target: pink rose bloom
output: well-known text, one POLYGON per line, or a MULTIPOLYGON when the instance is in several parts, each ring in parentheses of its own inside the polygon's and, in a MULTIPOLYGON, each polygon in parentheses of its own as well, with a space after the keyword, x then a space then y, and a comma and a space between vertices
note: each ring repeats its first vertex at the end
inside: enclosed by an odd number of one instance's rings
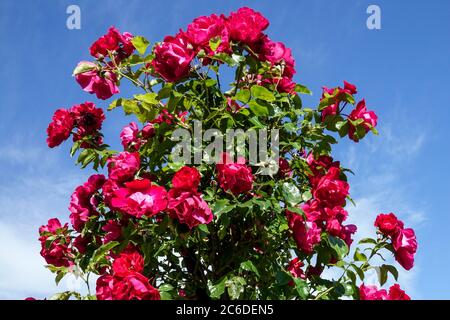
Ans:
POLYGON ((337 114, 339 110, 339 105, 337 104, 333 104, 329 106, 328 106, 322 110, 322 122, 324 122, 328 116, 333 116, 337 115, 337 114))
POLYGON ((106 232, 106 234, 103 238, 103 243, 105 244, 118 239, 122 236, 122 228, 121 224, 113 220, 108 220, 106 224, 102 227, 102 230, 106 232))
POLYGON ((301 208, 304 212, 306 216, 308 221, 316 222, 317 221, 322 221, 326 219, 324 212, 324 210, 321 205, 320 202, 314 199, 312 199, 302 204, 301 208))
POLYGON ((286 159, 282 158, 280 158, 279 161, 279 171, 278 173, 280 177, 284 178, 288 177, 292 177, 293 173, 288 161, 286 159))
POLYGON ((360 300, 388 300, 388 295, 385 289, 380 290, 375 286, 362 284, 359 289, 360 295, 360 300))
MULTIPOLYGON (((362 126, 364 127, 366 133, 370 131, 371 127, 376 127, 377 123, 377 115, 372 111, 368 111, 365 104, 365 100, 364 99, 359 102, 354 110, 349 114, 349 119, 354 121, 359 119, 363 120, 362 126)), ((356 128, 349 121, 349 136, 353 141, 358 142, 359 138, 355 136, 356 128)))
POLYGON ((92 44, 90 48, 90 52, 93 57, 98 58, 103 58, 109 56, 108 52, 111 52, 111 54, 116 55, 119 61, 124 59, 128 57, 132 54, 134 50, 134 46, 131 42, 133 35, 127 32, 122 34, 114 27, 110 27, 107 34, 101 37, 92 44))
POLYGON ((344 80, 344 88, 343 90, 349 94, 353 95, 357 93, 357 89, 355 85, 348 82, 344 80))
POLYGON ((117 85, 117 77, 114 72, 108 71, 102 71, 98 69, 97 65, 91 62, 83 61, 78 64, 77 69, 82 67, 85 71, 75 74, 75 78, 82 88, 85 91, 92 94, 95 93, 98 98, 104 100, 108 99, 115 94, 119 93, 120 91, 117 85))
POLYGON ((49 125, 47 129, 47 143, 50 148, 53 148, 59 145, 64 141, 67 140, 70 135, 73 128, 74 122, 73 124, 73 119, 69 111, 64 109, 57 109, 52 117, 52 121, 49 125))
POLYGON ((240 159, 235 163, 230 162, 227 155, 222 155, 223 163, 216 164, 217 175, 217 179, 220 187, 226 191, 231 191, 234 195, 238 195, 252 190, 253 186, 253 177, 251 169, 245 164, 245 159, 240 159))
POLYGON ((129 148, 133 143, 134 150, 138 150, 140 146, 140 139, 138 138, 139 130, 137 125, 135 122, 131 122, 128 126, 125 126, 122 130, 120 134, 121 143, 124 148, 125 149, 129 148))
POLYGON ((136 173, 139 169, 140 165, 140 157, 138 152, 131 153, 129 152, 122 152, 112 157, 108 161, 108 168, 109 178, 118 182, 126 181, 132 179, 136 173))
POLYGON ((306 222, 302 216, 290 211, 286 210, 286 215, 288 220, 288 224, 293 234, 293 236, 299 250, 307 254, 312 254, 314 246, 321 241, 321 231, 319 227, 313 222, 306 222))
POLYGON ((63 227, 57 217, 52 219, 48 220, 48 224, 40 227, 39 232, 40 235, 39 240, 41 243, 41 249, 40 253, 47 263, 59 267, 68 267, 73 265, 73 256, 72 251, 69 247, 71 240, 70 236, 68 234, 68 227, 67 222, 63 227), (54 238, 48 246, 47 239, 50 237, 54 238))
POLYGON ((404 290, 402 290, 398 284, 394 284, 394 285, 390 287, 389 292, 389 300, 411 300, 411 298, 406 294, 404 290))
POLYGON ((152 185, 149 179, 144 179, 140 180, 136 180, 125 183, 125 188, 120 188, 114 192, 114 196, 111 200, 112 207, 122 212, 138 218, 142 217, 143 215, 152 216, 166 209, 167 205, 167 193, 164 187, 152 185))
POLYGON ((209 56, 215 53, 226 52, 230 52, 229 38, 228 29, 226 28, 225 19, 223 16, 218 16, 214 14, 208 16, 202 16, 194 19, 192 23, 187 26, 186 36, 191 44, 198 50, 203 49, 209 56), (209 41, 218 37, 222 40, 216 50, 213 52, 209 45, 209 41))
POLYGON ((153 124, 152 123, 148 123, 143 127, 142 132, 142 137, 145 139, 149 139, 155 136, 155 129, 153 124))
POLYGON ((325 155, 321 155, 316 160, 311 152, 307 157, 306 160, 313 175, 309 179, 312 186, 315 186, 320 180, 327 172, 331 167, 340 168, 340 161, 333 161, 332 157, 325 155))
POLYGON ((160 300, 160 296, 159 291, 150 284, 148 278, 139 273, 130 273, 125 277, 121 277, 106 275, 101 276, 97 281, 97 299, 102 300, 160 300))
POLYGON ((357 228, 356 225, 350 224, 351 225, 342 226, 342 228, 341 233, 337 236, 340 238, 346 243, 349 248, 353 242, 352 236, 357 232, 357 228))
POLYGON ((374 225, 380 230, 380 232, 387 236, 390 236, 397 232, 399 229, 403 229, 403 223, 399 220, 397 218, 393 213, 385 214, 380 213, 376 218, 374 225))
POLYGON ((246 44, 250 44, 254 43, 260 39, 263 35, 263 31, 269 26, 269 22, 264 16, 257 12, 247 7, 243 7, 234 12, 231 13, 227 20, 227 25, 230 35, 230 39, 234 41, 241 42, 246 44))
POLYGON ((81 104, 71 107, 69 111, 73 119, 74 125, 77 129, 77 131, 74 135, 74 141, 80 140, 82 138, 86 136, 95 134, 102 128, 102 124, 105 119, 104 111, 100 108, 96 108, 95 104, 91 102, 86 102, 81 104))
POLYGON ((172 180, 172 184, 175 189, 187 191, 196 192, 198 187, 200 183, 201 176, 197 169, 194 167, 183 166, 178 172, 176 172, 172 180))
POLYGON ((304 263, 297 257, 290 261, 290 262, 287 268, 287 271, 290 272, 293 277, 296 278, 306 279, 306 277, 303 270, 301 269, 304 265, 304 263))
POLYGON ((209 224, 213 219, 213 214, 207 203, 202 199, 201 195, 197 194, 196 192, 184 191, 176 189, 171 189, 168 194, 169 201, 167 206, 170 216, 174 219, 178 219, 180 223, 185 224, 191 229, 200 224, 209 224))
POLYGON ((268 61, 275 65, 284 62, 286 71, 284 75, 291 79, 295 72, 295 61, 293 58, 291 49, 285 47, 285 45, 281 42, 275 42, 271 40, 268 36, 264 36, 263 38, 254 45, 254 51, 259 54, 259 58, 262 60, 268 61))
POLYGON ((414 256, 417 250, 418 245, 414 230, 410 228, 400 229, 392 236, 392 242, 395 252, 395 258, 399 264, 405 268, 406 270, 410 270, 414 265, 414 256))
POLYGON ((319 180, 317 184, 313 190, 313 194, 314 198, 321 202, 324 206, 332 208, 338 206, 343 206, 346 198, 349 193, 349 187, 348 183, 339 179, 340 169, 335 167, 329 169, 328 173, 319 180))
POLYGON ((136 250, 131 252, 124 252, 119 255, 114 261, 112 265, 113 272, 115 276, 125 277, 131 273, 141 273, 144 268, 144 259, 136 250))
POLYGON ((94 196, 96 192, 100 189, 105 181, 105 176, 97 174, 91 176, 85 184, 78 186, 72 195, 69 207, 70 214, 70 218, 72 225, 76 231, 81 232, 85 224, 91 216, 98 215, 97 209, 96 208, 98 204, 94 196))
POLYGON ((160 75, 166 82, 175 82, 184 78, 189 74, 190 68, 190 64, 196 54, 188 43, 185 36, 180 33, 174 37, 170 36, 166 37, 163 42, 155 47, 154 51, 155 57, 151 63, 156 73, 160 75))

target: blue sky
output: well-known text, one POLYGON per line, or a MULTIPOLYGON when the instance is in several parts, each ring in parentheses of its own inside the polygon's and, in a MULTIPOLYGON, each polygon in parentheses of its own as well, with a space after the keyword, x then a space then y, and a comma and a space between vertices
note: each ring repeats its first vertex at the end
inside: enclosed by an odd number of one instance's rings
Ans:
MULTIPOLYGON (((69 197, 74 188, 89 176, 89 170, 79 170, 68 156, 69 144, 50 150, 45 145, 45 131, 54 109, 92 100, 105 108, 107 104, 82 91, 70 75, 78 61, 89 59, 88 50, 91 43, 113 25, 124 31, 143 35, 153 42, 184 27, 195 17, 212 13, 227 13, 245 4, 260 11, 272 22, 267 32, 273 39, 285 42, 293 51, 297 65, 296 81, 306 85, 314 92, 314 97, 305 99, 305 105, 314 106, 319 97, 322 85, 335 86, 346 80, 358 85, 360 95, 378 115, 380 136, 370 136, 359 144, 344 139, 334 155, 357 174, 351 178, 351 192, 358 206, 349 210, 353 221, 360 225, 359 237, 373 234, 372 221, 379 212, 394 212, 417 231, 419 246, 415 268, 409 272, 401 272, 400 282, 415 299, 450 299, 450 277, 446 271, 450 258, 449 252, 450 210, 450 172, 445 165, 450 162, 450 144, 448 140, 450 69, 450 2, 443 0, 424 2, 396 1, 327 1, 323 0, 305 1, 247 1, 152 1, 62 1, 2 0, 0 4, 1 79, 0 94, 0 298, 43 297, 76 284, 63 281, 59 288, 54 288, 52 275, 43 268, 44 262, 39 255, 37 228, 49 218, 57 216, 67 222, 69 197), (366 29, 366 9, 370 3, 379 5, 382 13, 382 30, 366 29), (81 30, 67 30, 66 25, 66 7, 75 3, 81 7, 81 30)), ((117 111, 108 113, 104 128, 107 143, 116 144, 121 127, 130 121, 117 111)), ((121 87, 123 95, 130 93, 129 87, 121 87)))

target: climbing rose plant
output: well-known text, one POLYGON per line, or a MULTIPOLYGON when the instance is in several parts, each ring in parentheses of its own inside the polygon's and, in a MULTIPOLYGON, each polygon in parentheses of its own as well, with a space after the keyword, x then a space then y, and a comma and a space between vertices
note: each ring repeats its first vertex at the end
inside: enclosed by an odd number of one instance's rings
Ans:
POLYGON ((344 81, 342 87, 324 88, 317 108, 304 108, 300 95, 312 92, 293 80, 296 70, 291 50, 282 43, 271 40, 265 33, 270 21, 251 8, 242 8, 228 15, 213 15, 196 18, 186 29, 151 46, 144 37, 120 32, 114 27, 92 44, 90 51, 93 61, 81 61, 74 70, 75 79, 84 91, 104 100, 120 93, 120 82, 129 81, 139 92, 130 97, 120 97, 109 104, 108 110, 122 108, 126 115, 134 115, 139 123, 132 122, 119 133, 123 151, 114 151, 104 142, 101 130, 106 113, 91 101, 56 111, 47 130, 49 147, 56 147, 72 136, 71 157, 78 153, 77 163, 103 173, 94 174, 74 191, 70 199, 70 226, 54 218, 39 229, 42 255, 58 282, 67 274, 73 274, 89 283, 89 275, 97 275, 96 288, 85 296, 75 292, 65 292, 52 297, 58 299, 330 299, 344 298, 396 300, 410 298, 397 283, 387 290, 363 283, 367 272, 376 269, 382 287, 390 276, 397 280, 398 270, 391 264, 373 265, 375 257, 393 255, 400 266, 407 270, 413 267, 417 244, 415 233, 392 213, 379 215, 374 223, 377 236, 352 244, 358 226, 346 223, 348 213, 344 207, 351 201, 346 174, 350 172, 331 156, 332 146, 345 136, 357 143, 370 132, 376 133, 377 115, 367 108, 365 99, 356 102, 357 86, 344 81), (260 170, 269 163, 251 164, 242 158, 235 160, 227 152, 221 155, 223 161, 193 165, 174 161, 171 151, 177 143, 172 137, 174 130, 181 128, 192 131, 194 121, 201 121, 203 129, 216 128, 224 133, 228 129, 279 129, 279 172, 267 176, 260 170), (322 274, 330 269, 338 276, 331 280, 322 274))

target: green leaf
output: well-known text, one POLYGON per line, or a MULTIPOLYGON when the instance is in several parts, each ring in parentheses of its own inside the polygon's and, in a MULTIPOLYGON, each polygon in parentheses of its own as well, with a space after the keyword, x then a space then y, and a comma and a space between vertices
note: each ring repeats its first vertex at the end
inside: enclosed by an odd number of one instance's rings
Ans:
POLYGON ((94 252, 91 259, 91 263, 90 263, 93 267, 103 259, 108 254, 110 250, 119 245, 119 242, 115 241, 113 241, 103 245, 94 251, 94 252))
POLYGON ((120 106, 122 106, 122 98, 120 98, 115 100, 109 105, 107 110, 109 111, 120 106))
POLYGON ((145 52, 150 43, 148 40, 141 36, 134 36, 131 41, 133 45, 142 56, 145 52))
POLYGON ((302 201, 302 196, 299 189, 292 183, 288 182, 284 182, 282 185, 282 194, 286 202, 289 206, 294 207, 302 201))
POLYGON ((250 98, 250 91, 247 89, 243 89, 239 91, 238 91, 236 95, 235 96, 235 100, 241 101, 241 102, 245 103, 245 104, 249 102, 250 98))
POLYGON ((365 276, 364 277, 364 273, 363 270, 356 265, 355 264, 351 264, 351 267, 355 270, 359 277, 361 281, 363 281, 365 276))
POLYGON ((255 273, 259 278, 260 275, 257 269, 254 265, 252 261, 248 260, 246 261, 241 263, 240 268, 243 270, 255 273))
POLYGON ((236 276, 226 281, 225 285, 227 288, 227 292, 229 296, 232 300, 236 300, 240 298, 241 295, 244 291, 244 287, 246 284, 246 282, 244 278, 236 276))
POLYGON ((134 98, 139 101, 144 102, 151 105, 155 105, 159 104, 159 101, 157 99, 157 93, 145 93, 147 94, 142 94, 134 95, 134 98))
POLYGON ((251 93, 254 98, 263 100, 269 102, 273 102, 275 99, 273 92, 272 92, 263 86, 255 85, 251 87, 251 93))
POLYGON ((203 224, 199 224, 197 228, 201 231, 207 234, 209 234, 209 231, 207 225, 203 224))
POLYGON ((304 94, 312 95, 312 92, 305 86, 298 84, 296 84, 295 89, 296 92, 304 94))
POLYGON ((222 278, 218 283, 214 284, 209 280, 208 281, 208 290, 210 298, 215 299, 219 299, 221 296, 225 291, 225 284, 227 280, 227 278, 226 276, 222 278))
POLYGON ((380 267, 374 267, 377 273, 380 285, 381 286, 382 286, 386 283, 387 279, 387 269, 382 266, 380 267))
POLYGON ((364 238, 362 239, 357 243, 362 244, 375 244, 378 242, 374 239, 370 238, 364 238))
POLYGON ((396 267, 392 265, 389 265, 383 264, 382 267, 383 268, 385 269, 392 274, 392 275, 397 282, 398 279, 398 271, 396 267))
POLYGON ((255 100, 253 100, 248 103, 250 111, 257 116, 269 116, 269 110, 267 106, 262 105, 255 100))
POLYGON ((236 206, 235 204, 230 204, 228 199, 220 199, 215 202, 212 207, 212 210, 215 216, 218 217, 223 214, 233 210, 236 206))
POLYGON ((330 245, 331 248, 335 251, 338 256, 338 260, 340 260, 347 255, 349 250, 347 244, 341 239, 340 238, 329 235, 328 237, 328 241, 330 245))
POLYGON ((221 37, 219 36, 217 37, 213 37, 215 38, 210 39, 209 44, 210 47, 213 52, 215 52, 220 45, 222 41, 221 37))
POLYGON ((296 290, 299 295, 299 297, 303 299, 307 299, 309 295, 308 286, 305 280, 303 280, 300 278, 293 278, 296 290))
POLYGON ((365 254, 360 252, 359 248, 356 248, 354 255, 354 259, 355 261, 366 262, 367 260, 367 258, 365 254))

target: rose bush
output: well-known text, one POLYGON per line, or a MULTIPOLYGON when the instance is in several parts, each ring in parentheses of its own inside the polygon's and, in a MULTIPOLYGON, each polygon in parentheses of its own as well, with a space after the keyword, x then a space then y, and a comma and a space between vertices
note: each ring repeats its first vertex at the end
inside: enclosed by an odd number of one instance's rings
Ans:
MULTIPOLYGON (((265 32, 270 23, 262 14, 249 8, 242 8, 228 15, 197 17, 187 28, 151 47, 145 37, 122 33, 113 27, 90 47, 93 62, 80 62, 74 70, 74 77, 84 90, 104 100, 119 93, 120 82, 129 81, 140 91, 131 97, 118 97, 108 105, 108 110, 119 108, 138 119, 125 126, 116 136, 123 150, 115 151, 105 144, 101 130, 105 117, 103 110, 90 101, 56 111, 48 128, 48 146, 52 148, 73 136, 72 156, 78 153, 77 164, 102 172, 93 175, 73 192, 69 206, 71 227, 53 218, 39 230, 43 256, 58 282, 69 272, 86 280, 90 274, 97 274, 96 290, 84 297, 72 292, 61 293, 57 298, 120 299, 328 299, 410 299, 397 283, 388 290, 364 283, 367 272, 377 270, 381 287, 391 275, 395 281, 399 273, 394 265, 377 263, 374 257, 392 255, 407 271, 413 267, 417 244, 415 233, 393 214, 380 214, 374 223, 377 236, 352 244, 358 226, 348 223, 347 203, 352 201, 346 174, 350 171, 332 158, 332 146, 345 136, 357 143, 370 132, 376 133, 377 115, 368 109, 364 99, 356 103, 357 86, 344 81, 343 87, 324 88, 317 108, 305 108, 300 95, 312 93, 304 86, 294 82, 295 64, 291 51, 285 44, 271 40, 265 32), (171 151, 178 144, 172 137, 175 130, 182 128, 192 133, 195 121, 201 121, 204 130, 217 127, 223 134, 228 129, 277 129, 279 133, 279 172, 263 174, 264 169, 274 165, 267 159, 252 164, 243 156, 234 159, 234 150, 218 154, 219 162, 202 161, 194 165, 175 161, 171 151), (235 76, 229 88, 224 85, 222 69, 235 69, 235 76), (332 279, 323 274, 330 268, 340 275, 332 279)), ((208 144, 197 141, 196 148, 202 149, 208 144)))

